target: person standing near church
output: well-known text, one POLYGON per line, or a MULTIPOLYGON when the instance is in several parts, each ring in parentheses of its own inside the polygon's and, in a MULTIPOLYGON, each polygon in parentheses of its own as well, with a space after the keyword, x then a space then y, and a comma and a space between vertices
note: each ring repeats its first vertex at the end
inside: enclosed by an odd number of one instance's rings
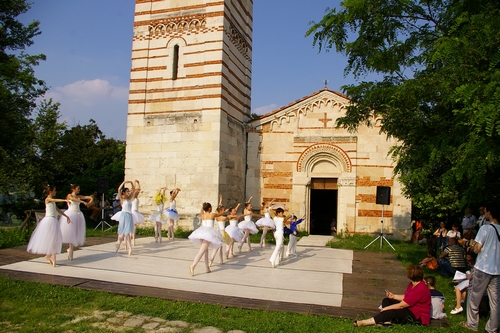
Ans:
POLYGON ((179 188, 175 188, 174 190, 170 191, 170 197, 169 199, 170 203, 170 207, 166 210, 166 214, 169 220, 169 224, 167 230, 167 239, 172 239, 173 241, 175 236, 174 233, 174 221, 175 221, 179 220, 179 216, 177 211, 176 208, 176 203, 175 199, 178 194, 180 190, 179 188))
POLYGON ((487 292, 489 300, 490 312, 490 317, 485 326, 485 331, 492 333, 498 331, 500 316, 500 309, 497 302, 500 298, 500 227, 499 223, 500 211, 498 204, 489 204, 485 206, 485 216, 490 221, 490 225, 484 225, 480 228, 475 240, 471 242, 474 252, 478 255, 473 269, 471 273, 470 285, 468 289, 467 304, 467 322, 460 323, 463 327, 477 331, 479 320, 479 306, 484 293, 487 292))
POLYGON ((269 260, 273 268, 279 266, 282 255, 284 238, 284 211, 281 207, 276 209, 276 214, 274 218, 275 228, 274 236, 276 241, 276 246, 269 260))

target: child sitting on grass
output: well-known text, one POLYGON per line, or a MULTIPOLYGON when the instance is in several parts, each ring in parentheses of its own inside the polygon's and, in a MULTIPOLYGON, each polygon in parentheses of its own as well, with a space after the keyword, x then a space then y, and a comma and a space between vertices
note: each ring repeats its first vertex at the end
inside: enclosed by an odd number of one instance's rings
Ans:
POLYGON ((435 289, 436 281, 435 276, 425 276, 424 280, 431 293, 431 319, 442 319, 448 316, 443 312, 445 299, 442 293, 435 289))
POLYGON ((419 264, 422 267, 426 267, 429 269, 433 270, 437 270, 438 268, 438 264, 434 249, 428 252, 427 257, 422 260, 419 264))

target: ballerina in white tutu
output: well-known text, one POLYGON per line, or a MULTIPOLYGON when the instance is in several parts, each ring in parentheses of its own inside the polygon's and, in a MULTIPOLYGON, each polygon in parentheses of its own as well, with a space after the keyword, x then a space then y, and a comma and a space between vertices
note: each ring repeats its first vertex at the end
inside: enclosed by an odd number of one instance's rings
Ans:
POLYGON ((234 247, 234 243, 236 242, 240 243, 244 236, 244 234, 241 229, 238 228, 238 220, 242 218, 245 215, 236 215, 240 204, 239 202, 238 205, 230 210, 230 214, 228 217, 229 221, 229 225, 225 229, 226 233, 228 234, 231 239, 226 251, 226 258, 233 258, 235 255, 233 251, 234 247))
POLYGON ((164 204, 167 199, 165 193, 167 189, 166 187, 161 187, 157 192, 154 198, 157 205, 157 210, 150 216, 149 220, 155 223, 154 229, 155 235, 155 243, 161 243, 162 239, 161 230, 162 232, 162 224, 166 224, 168 218, 164 211, 164 204))
POLYGON ((263 213, 264 217, 260 219, 256 222, 257 227, 262 227, 263 230, 260 243, 260 247, 264 247, 265 245, 265 240, 268 229, 275 229, 275 225, 273 220, 270 215, 270 207, 272 204, 272 200, 270 203, 266 202, 262 202, 261 213, 263 213))
POLYGON ((193 261, 193 263, 190 267, 190 275, 193 276, 195 268, 203 255, 206 268, 206 272, 210 273, 211 271, 209 267, 208 252, 209 248, 215 249, 221 246, 222 242, 220 234, 213 228, 214 218, 222 215, 228 211, 226 210, 219 213, 212 213, 212 207, 210 203, 204 202, 200 212, 200 217, 202 220, 202 226, 193 231, 189 236, 190 241, 196 244, 200 244, 200 249, 193 261))
POLYGON ((134 199, 135 188, 133 182, 129 181, 125 181, 118 187, 118 192, 120 196, 120 201, 122 208, 122 210, 113 215, 112 220, 119 220, 118 231, 118 239, 115 245, 115 252, 119 252, 118 251, 122 242, 125 241, 126 247, 129 257, 132 253, 132 249, 131 238, 134 231, 134 226, 132 214, 132 202, 134 199), (130 184, 130 188, 125 187, 123 186, 128 183, 130 184))
MULTIPOLYGON (((222 242, 220 246, 216 249, 213 250, 209 266, 211 267, 215 258, 218 252, 220 255, 220 259, 219 263, 223 265, 223 244, 225 243, 227 244, 232 241, 230 237, 225 230, 225 224, 228 218, 225 216, 221 215, 221 216, 216 217, 217 226, 220 233, 221 238, 222 242)), ((219 204, 216 210, 217 213, 222 213, 225 209, 225 208, 222 204, 222 195, 223 194, 219 195, 219 204)))
POLYGON ((67 251, 68 255, 68 260, 73 260, 74 247, 76 247, 84 245, 86 230, 86 224, 84 216, 80 209, 80 204, 84 204, 88 207, 93 198, 90 196, 79 195, 80 191, 80 186, 71 183, 70 188, 71 193, 66 196, 66 200, 68 200, 68 208, 65 213, 71 219, 71 223, 67 223, 67 220, 65 216, 60 216, 60 225, 62 236, 62 243, 68 243, 68 247, 67 251))
POLYGON ((251 201, 252 195, 245 204, 244 209, 244 221, 240 222, 238 225, 239 228, 244 231, 244 236, 238 248, 241 254, 242 246, 246 241, 248 245, 249 251, 252 251, 250 239, 250 234, 257 234, 258 230, 255 224, 252 220, 252 217, 262 217, 262 215, 257 214, 253 213, 251 201))
POLYGON ((141 191, 141 187, 139 182, 138 180, 134 180, 135 187, 134 196, 135 197, 133 201, 132 202, 132 209, 131 211, 134 224, 134 231, 132 237, 132 246, 135 246, 135 236, 136 232, 137 224, 144 222, 145 220, 144 216, 138 211, 139 203, 138 195, 139 196, 141 191))
POLYGON ((46 254, 45 258, 54 268, 56 265, 56 254, 61 253, 62 243, 62 236, 59 224, 59 222, 56 217, 57 213, 66 217, 66 222, 71 224, 71 219, 56 206, 56 202, 66 202, 69 204, 68 200, 56 199, 55 200, 56 190, 55 186, 48 185, 43 191, 47 195, 45 199, 45 216, 37 225, 31 236, 27 249, 28 252, 38 254, 46 254))
POLYGON ((176 203, 175 199, 177 195, 180 190, 181 189, 177 188, 171 191, 170 192, 170 207, 166 210, 166 214, 169 220, 169 223, 167 231, 167 239, 171 239, 174 240, 174 221, 178 221, 179 217, 178 213, 176 209, 176 203))

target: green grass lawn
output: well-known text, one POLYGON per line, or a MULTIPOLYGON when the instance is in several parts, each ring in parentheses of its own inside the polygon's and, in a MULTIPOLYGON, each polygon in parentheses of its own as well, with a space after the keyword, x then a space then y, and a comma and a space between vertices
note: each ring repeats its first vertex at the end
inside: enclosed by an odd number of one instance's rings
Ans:
MULTIPOLYGON (((284 332, 288 333, 319 332, 378 332, 383 328, 375 327, 353 328, 351 320, 318 316, 302 315, 284 312, 278 312, 225 308, 219 306, 185 302, 175 302, 145 297, 132 297, 66 287, 14 280, 4 277, 0 274, 0 332, 107 332, 91 325, 93 321, 82 321, 73 324, 63 325, 78 317, 90 315, 96 310, 105 310, 126 311, 136 314, 158 317, 168 320, 181 320, 206 326, 214 326, 226 331, 239 329, 248 332, 268 333, 284 332)), ((378 242, 365 251, 364 248, 374 237, 357 235, 343 238, 328 245, 336 248, 353 249, 357 251, 364 251, 367 255, 381 251, 394 252, 386 243, 381 250, 378 242)), ((413 263, 418 263, 426 254, 426 248, 405 242, 390 240, 396 250, 395 254, 404 266, 413 263)), ((426 275, 434 275, 437 279, 437 288, 446 295, 446 313, 453 309, 455 297, 451 281, 440 276, 438 272, 426 271, 426 275)), ((444 329, 404 325, 394 325, 391 332, 420 332, 443 331, 444 329)), ((465 319, 464 315, 448 316, 451 332, 467 332, 459 326, 459 322, 465 319)), ((87 237, 114 234, 117 230, 101 231, 88 229, 87 237)), ((152 228, 141 230, 137 233, 146 236, 152 236, 152 228)), ((188 233, 178 229, 175 237, 187 237, 188 233)), ((14 238, 19 242, 26 241, 26 235, 16 238, 12 233, 8 238, 14 238)), ((260 242, 260 234, 252 236, 252 242, 256 243, 260 242)), ((0 233, 0 244, 9 244, 3 239, 6 233, 0 233)), ((485 318, 481 322, 480 331, 484 330, 485 318)), ((269 243, 273 242, 271 232, 268 238, 269 243)), ((139 328, 129 332, 143 332, 139 328)))

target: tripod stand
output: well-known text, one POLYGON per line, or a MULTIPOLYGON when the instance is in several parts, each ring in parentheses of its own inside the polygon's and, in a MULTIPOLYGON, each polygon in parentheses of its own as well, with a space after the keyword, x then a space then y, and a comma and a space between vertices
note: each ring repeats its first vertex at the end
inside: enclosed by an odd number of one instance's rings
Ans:
POLYGON ((395 251, 394 247, 391 244, 386 238, 383 233, 384 214, 384 205, 382 205, 382 215, 380 232, 378 236, 363 249, 369 248, 368 247, 379 239, 380 239, 380 249, 382 249, 383 241, 384 239, 390 247, 395 251))
POLYGON ((104 201, 104 193, 102 193, 101 216, 101 220, 98 224, 94 230, 96 230, 100 225, 103 232, 104 230, 104 226, 105 224, 108 228, 105 230, 109 230, 111 227, 111 225, 107 223, 106 219, 105 218, 105 214, 106 208, 102 206, 104 206, 105 199, 104 201))

